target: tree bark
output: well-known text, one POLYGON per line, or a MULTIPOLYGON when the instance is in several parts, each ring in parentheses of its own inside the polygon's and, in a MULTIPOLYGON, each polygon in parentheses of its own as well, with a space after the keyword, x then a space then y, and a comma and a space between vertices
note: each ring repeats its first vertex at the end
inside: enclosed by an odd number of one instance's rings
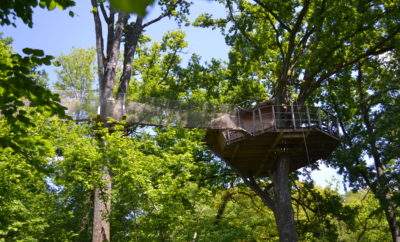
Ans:
MULTIPOLYGON (((114 117, 114 109, 115 103, 113 100, 113 91, 115 80, 117 63, 122 36, 125 27, 129 16, 123 13, 118 13, 118 19, 114 25, 114 12, 110 10, 110 17, 104 16, 108 25, 107 52, 107 57, 104 56, 104 42, 102 30, 102 23, 99 14, 99 2, 96 0, 91 0, 92 6, 95 10, 92 11, 95 25, 96 45, 99 84, 100 118, 107 128, 107 119, 110 117, 114 117)), ((105 165, 102 170, 102 181, 104 185, 101 187, 97 186, 94 191, 92 241, 97 242, 110 241, 110 226, 109 217, 111 209, 111 199, 112 179, 108 168, 105 165)), ((100 145, 105 145, 104 143, 100 145)))
POLYGON ((105 170, 102 179, 105 184, 104 188, 95 188, 94 195, 94 202, 93 221, 92 242, 99 242, 110 241, 110 230, 109 215, 111 207, 111 195, 112 187, 111 177, 108 170, 105 170))
POLYGON ((132 61, 137 48, 138 42, 143 30, 143 17, 138 16, 134 24, 127 25, 127 30, 125 34, 124 57, 122 74, 120 80, 119 94, 126 94, 128 86, 132 73, 132 61))
POLYGON ((285 242, 290 242, 297 241, 298 238, 295 226, 294 215, 292 206, 291 201, 291 196, 289 182, 289 165, 290 161, 288 157, 282 156, 277 160, 276 167, 272 175, 273 182, 274 194, 275 209, 274 214, 279 234, 280 241, 285 242))

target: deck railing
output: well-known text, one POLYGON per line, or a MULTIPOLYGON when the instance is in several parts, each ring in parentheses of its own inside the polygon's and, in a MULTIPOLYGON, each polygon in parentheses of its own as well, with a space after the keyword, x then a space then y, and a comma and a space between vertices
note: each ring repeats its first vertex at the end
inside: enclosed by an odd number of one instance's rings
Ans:
MULTIPOLYGON (((338 122, 335 117, 316 107, 296 105, 261 105, 248 109, 234 108, 230 106, 197 105, 193 105, 183 102, 173 101, 153 98, 139 101, 128 101, 121 107, 117 101, 113 101, 113 106, 115 110, 111 110, 116 116, 126 115, 127 121, 134 124, 139 124, 157 126, 178 126, 190 128, 200 128, 220 130, 225 130, 224 134, 227 141, 230 142, 243 138, 248 135, 256 135, 267 131, 319 129, 338 138, 339 134, 338 122)), ((66 96, 61 96, 62 103, 67 109, 67 114, 78 120, 84 120, 94 116, 98 113, 99 107, 98 99, 89 99, 83 100, 66 96)))
POLYGON ((297 105, 279 106, 273 105, 272 109, 275 115, 275 120, 274 124, 276 129, 300 129, 317 128, 330 134, 335 136, 339 136, 339 131, 337 119, 332 115, 324 111, 318 107, 301 106, 297 105))
POLYGON ((229 130, 224 131, 224 136, 228 143, 230 143, 244 138, 249 135, 256 135, 270 131, 306 131, 310 129, 318 129, 335 137, 339 137, 339 128, 337 119, 332 115, 324 111, 318 107, 314 107, 295 105, 266 105, 247 110, 241 109, 236 110, 236 125, 243 131, 229 130))

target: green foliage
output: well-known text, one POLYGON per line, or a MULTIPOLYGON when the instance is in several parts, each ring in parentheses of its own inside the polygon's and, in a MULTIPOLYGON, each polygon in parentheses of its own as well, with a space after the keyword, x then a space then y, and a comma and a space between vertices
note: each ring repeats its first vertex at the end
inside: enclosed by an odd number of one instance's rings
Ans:
POLYGON ((227 10, 227 17, 215 19, 209 14, 203 14, 195 21, 195 25, 203 27, 220 28, 226 39, 226 43, 232 47, 229 57, 229 68, 234 76, 246 80, 254 80, 265 84, 267 93, 274 97, 285 96, 286 101, 305 101, 323 83, 327 82, 329 78, 341 70, 369 56, 375 56, 397 47, 399 43, 399 29, 397 23, 399 19, 399 4, 395 2, 376 1, 359 3, 359 1, 288 1, 283 4, 279 1, 218 0, 227 10))
POLYGON ((224 104, 237 104, 248 99, 259 100, 265 99, 264 85, 255 80, 236 78, 228 68, 225 63, 214 59, 208 63, 202 64, 199 55, 193 55, 189 61, 187 67, 183 67, 181 58, 179 54, 185 51, 187 44, 184 39, 185 35, 180 31, 175 31, 164 34, 165 35, 160 43, 150 43, 149 39, 145 37, 142 38, 141 43, 137 51, 137 56, 133 63, 133 67, 137 72, 130 84, 130 89, 129 97, 135 100, 150 97, 165 98, 169 100, 176 100, 183 101, 200 106, 206 103, 215 105, 224 104))
POLYGON ((0 136, 0 146, 11 146, 15 149, 18 149, 19 137, 24 138, 26 128, 33 124, 28 112, 33 109, 26 110, 26 106, 34 107, 35 112, 46 114, 57 114, 61 115, 65 112, 63 108, 58 102, 58 96, 53 94, 44 86, 40 82, 40 73, 35 70, 41 65, 50 63, 51 56, 44 56, 43 52, 39 50, 27 49, 23 50, 28 55, 24 57, 13 53, 9 45, 10 41, 1 39, 0 44, 0 109, 2 117, 6 120, 12 130, 14 135, 12 137, 3 135, 0 136))
POLYGON ((129 13, 133 12, 143 16, 146 14, 146 8, 150 5, 154 3, 154 0, 141 0, 137 1, 123 0, 110 0, 111 5, 116 9, 129 13))
POLYGON ((54 85, 56 92, 60 94, 63 98, 69 98, 77 102, 74 106, 69 108, 74 108, 75 116, 76 119, 80 119, 84 118, 85 113, 88 112, 96 113, 94 105, 98 99, 99 98, 94 96, 97 94, 94 90, 95 70, 94 62, 95 60, 95 49, 79 49, 73 48, 69 54, 62 55, 56 58, 55 65, 59 67, 56 71, 58 77, 58 81, 54 85))
POLYGON ((58 76, 58 80, 54 85, 56 89, 64 91, 63 93, 74 98, 80 99, 89 98, 94 94, 90 92, 94 89, 93 88, 95 69, 94 65, 95 57, 95 49, 79 49, 73 48, 69 54, 63 55, 56 58, 55 63, 59 68, 56 72, 58 76))
MULTIPOLYGON (((27 1, 23 0, 3 0, 0 9, 0 25, 11 25, 16 26, 15 21, 18 17, 25 24, 26 24, 31 28, 33 24, 32 19, 33 9, 36 7, 45 8, 49 10, 52 10, 56 8, 64 9, 75 5, 75 0, 31 0, 27 1)), ((70 15, 74 15, 73 14, 70 10, 70 15)))
POLYGON ((386 224, 384 214, 380 208, 379 202, 374 198, 373 194, 368 191, 364 190, 356 193, 351 192, 346 194, 345 199, 345 204, 354 208, 358 210, 354 226, 351 230, 352 232, 341 230, 339 236, 339 240, 344 241, 391 241, 390 232, 386 224))
POLYGON ((293 197, 295 212, 295 216, 300 238, 305 241, 313 241, 317 239, 324 241, 337 241, 340 236, 340 232, 352 233, 355 222, 355 217, 358 213, 357 209, 344 204, 343 198, 335 191, 328 189, 323 189, 316 187, 314 187, 312 183, 305 182, 295 184, 296 191, 293 197))
POLYGON ((381 162, 387 171, 385 184, 390 184, 395 191, 399 185, 398 180, 398 165, 395 161, 399 159, 400 155, 396 148, 399 144, 398 135, 399 129, 393 120, 399 120, 398 107, 400 85, 395 81, 398 77, 398 59, 397 54, 393 53, 386 58, 372 59, 365 63, 357 70, 348 70, 332 81, 331 85, 324 87, 325 93, 319 100, 323 101, 327 108, 337 113, 342 125, 344 134, 342 147, 336 153, 333 164, 341 169, 355 189, 370 186, 379 186, 375 165, 381 162))

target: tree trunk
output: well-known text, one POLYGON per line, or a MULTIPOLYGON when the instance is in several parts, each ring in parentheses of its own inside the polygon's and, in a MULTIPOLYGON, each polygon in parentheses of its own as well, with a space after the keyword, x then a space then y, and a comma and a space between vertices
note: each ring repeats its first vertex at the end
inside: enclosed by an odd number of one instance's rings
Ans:
POLYGON ((111 177, 108 170, 105 169, 103 174, 102 181, 105 182, 105 186, 102 188, 95 188, 94 195, 94 202, 93 221, 92 242, 99 242, 110 241, 110 225, 108 216, 111 208, 111 177))
POLYGON ((289 165, 290 161, 288 157, 282 156, 277 160, 276 167, 272 175, 273 182, 274 186, 274 197, 275 209, 274 214, 279 234, 280 241, 285 242, 292 242, 298 240, 295 226, 294 215, 291 202, 291 196, 289 182, 289 165))
POLYGON ((396 214, 393 207, 389 205, 390 206, 386 209, 385 210, 385 214, 387 222, 388 222, 391 233, 392 239, 393 242, 400 242, 400 232, 397 221, 396 216, 396 214))
POLYGON ((125 34, 124 56, 123 61, 123 67, 122 74, 120 80, 118 95, 119 102, 123 105, 125 104, 125 101, 129 83, 132 75, 132 62, 138 43, 139 39, 142 34, 143 28, 143 17, 138 16, 134 24, 127 26, 128 29, 125 34))

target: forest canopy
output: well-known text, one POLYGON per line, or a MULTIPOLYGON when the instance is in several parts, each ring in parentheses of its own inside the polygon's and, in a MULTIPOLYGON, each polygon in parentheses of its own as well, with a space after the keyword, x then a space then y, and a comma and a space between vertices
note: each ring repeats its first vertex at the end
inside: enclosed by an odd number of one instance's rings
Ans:
MULTIPOLYGON (((204 2, 211 9, 199 9, 198 3, 184 0, 158 1, 91 0, 87 5, 71 0, 39 0, 29 1, 7 0, 0 4, 0 26, 17 30, 27 27, 35 29, 36 12, 45 17, 51 11, 74 18, 80 17, 78 12, 86 12, 84 23, 91 26, 90 47, 70 47, 52 56, 47 49, 32 47, 15 48, 15 43, 21 36, 0 35, 0 241, 395 241, 400 241, 400 193, 400 115, 400 1, 372 1, 296 0, 283 2, 272 0, 215 0, 204 2), (256 119, 263 120, 262 110, 265 105, 272 108, 276 138, 257 144, 265 159, 257 162, 273 163, 267 173, 248 174, 220 155, 209 141, 213 135, 221 140, 233 134, 244 139, 243 143, 223 143, 227 147, 233 147, 229 157, 248 152, 240 149, 261 139, 246 124, 240 124, 241 112, 250 117, 253 129, 256 119), (170 111, 165 103, 181 108, 179 119, 191 117, 198 123, 205 117, 217 114, 228 120, 230 116, 217 108, 227 106, 235 108, 235 130, 185 126, 174 120, 164 123, 156 120, 170 111), (311 164, 312 148, 326 141, 307 142, 314 132, 325 132, 319 119, 313 127, 309 109, 317 106, 320 113, 332 115, 337 142, 329 155, 311 164), (226 58, 204 58, 201 52, 192 52, 195 42, 187 36, 193 32, 204 34, 204 29, 218 34, 224 39, 227 50, 226 58), (343 182, 326 187, 315 183, 310 174, 322 165, 336 169, 343 182), (308 160, 293 169, 290 151, 306 153, 308 160), (134 110, 137 115, 150 113, 150 123, 132 121, 130 110, 134 110), (290 137, 279 129, 279 124, 292 129, 290 137), (222 9, 216 16, 211 7, 222 9), (151 35, 154 28, 161 37, 151 35), (308 107, 302 112, 293 107, 308 107)), ((213 52, 216 46, 206 46, 213 52)))

